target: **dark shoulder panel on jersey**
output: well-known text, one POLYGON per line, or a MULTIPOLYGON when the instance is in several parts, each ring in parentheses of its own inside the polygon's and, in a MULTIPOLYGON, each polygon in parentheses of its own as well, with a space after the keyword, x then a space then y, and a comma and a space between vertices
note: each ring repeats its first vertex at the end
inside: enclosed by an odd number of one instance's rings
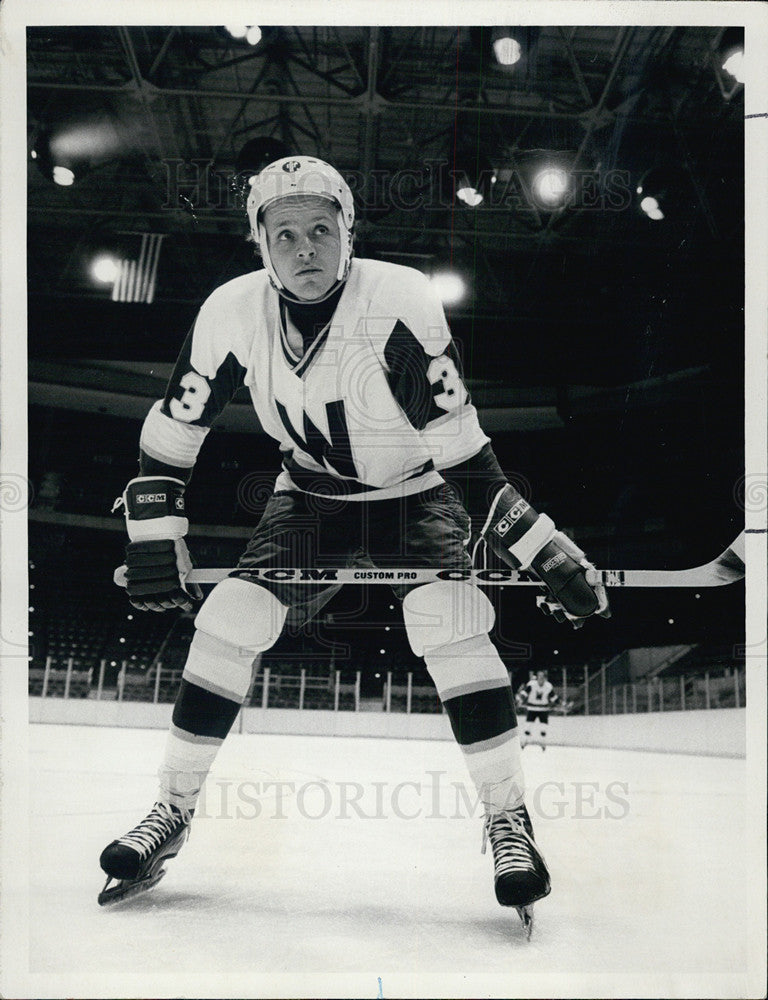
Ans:
POLYGON ((195 370, 191 362, 191 355, 195 328, 194 323, 181 349, 162 404, 162 411, 165 415, 186 423, 202 427, 208 427, 231 399, 234 394, 244 383, 245 368, 239 363, 233 352, 227 354, 213 377, 205 377, 195 370))
POLYGON ((441 470, 441 475, 457 492, 470 516, 474 531, 479 532, 487 519, 490 506, 497 493, 507 485, 507 480, 500 466, 490 443, 486 443, 480 450, 468 459, 458 464, 441 470))
POLYGON ((384 357, 388 369, 387 376, 391 391, 413 426, 420 431, 430 422, 446 414, 446 407, 437 405, 436 398, 444 394, 450 396, 457 392, 463 394, 462 402, 469 402, 469 397, 460 375, 460 361, 454 344, 451 340, 442 356, 436 358, 427 353, 421 343, 402 320, 398 320, 388 338, 384 350, 384 357))
POLYGON ((200 447, 210 426, 244 381, 245 369, 232 351, 223 354, 230 343, 224 338, 217 353, 215 340, 220 330, 208 315, 206 325, 199 326, 202 309, 181 349, 164 398, 151 409, 143 425, 140 450, 141 475, 166 475, 188 481, 200 447), (205 374, 195 368, 191 360, 193 356, 205 358, 205 374), (194 340, 202 337, 202 345, 194 340))

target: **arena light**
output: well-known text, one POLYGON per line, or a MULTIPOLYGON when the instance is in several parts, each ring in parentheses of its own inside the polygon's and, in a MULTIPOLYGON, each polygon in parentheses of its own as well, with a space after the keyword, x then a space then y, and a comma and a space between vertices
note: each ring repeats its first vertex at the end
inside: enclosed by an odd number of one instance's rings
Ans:
POLYGON ((722 65, 722 67, 726 72, 737 80, 741 84, 745 83, 744 74, 744 52, 743 50, 734 52, 726 58, 722 65))
POLYGON ((137 129, 130 125, 125 125, 107 113, 75 115, 41 126, 29 155, 42 175, 60 186, 70 186, 90 171, 112 161, 136 145, 137 129))
POLYGON ((52 132, 49 142, 50 153, 54 163, 75 166, 79 164, 95 165, 119 155, 126 150, 129 143, 130 129, 121 126, 117 120, 106 114, 85 116, 63 122, 52 132))
POLYGON ((506 66, 511 66, 519 62, 522 56, 522 48, 519 42, 511 33, 508 29, 498 29, 494 34, 492 45, 495 57, 499 65, 506 66))
POLYGON ((461 276, 453 272, 442 272, 432 275, 430 280, 433 286, 444 305, 451 306, 460 303, 466 295, 466 286, 461 276))
POLYGON ((262 38, 262 29, 257 25, 227 25, 223 28, 232 38, 238 41, 244 41, 253 46, 258 45, 262 38))
POLYGON ((59 184, 70 185, 74 180, 74 174, 71 179, 66 179, 66 175, 60 173, 65 161, 60 157, 54 158, 50 147, 51 135, 47 129, 42 129, 38 134, 30 151, 30 158, 34 163, 39 173, 49 181, 54 181, 59 184))
POLYGON ((652 221, 659 221, 685 217, 692 202, 693 195, 690 183, 681 169, 673 165, 658 165, 648 170, 639 181, 637 187, 638 205, 641 211, 652 221))
POLYGON ((75 174, 70 168, 59 165, 54 165, 52 172, 52 179, 57 185, 64 186, 71 186, 75 180, 75 174))
POLYGON ((446 163, 451 165, 443 180, 448 182, 448 173, 455 198, 468 207, 473 209, 482 204, 489 198, 491 189, 491 178, 495 171, 495 165, 491 160, 486 144, 477 135, 477 121, 472 116, 458 112, 455 134, 446 153, 446 163))
POLYGON ((503 72, 508 71, 519 63, 528 61, 530 63, 535 60, 538 43, 541 31, 541 27, 529 25, 530 26, 497 26, 492 29, 490 37, 492 51, 496 69, 503 72))
POLYGON ((108 255, 101 255, 92 262, 91 269, 91 275, 97 282, 109 284, 114 283, 118 276, 120 271, 120 266, 118 261, 114 258, 108 255))
POLYGON ((660 207, 656 198, 651 196, 647 196, 641 199, 640 204, 641 210, 651 219, 655 221, 660 221, 664 219, 664 214, 660 207))
POLYGON ((456 197, 470 207, 474 208, 481 204, 484 199, 482 193, 472 186, 468 180, 464 179, 457 188, 456 193, 456 197))
POLYGON ((569 186, 569 180, 567 172, 562 167, 545 167, 535 175, 533 183, 534 190, 539 200, 544 206, 553 207, 561 203, 567 194, 569 186))
POLYGON ((718 46, 718 52, 721 68, 739 83, 744 85, 744 32, 742 27, 732 27, 725 30, 718 46))

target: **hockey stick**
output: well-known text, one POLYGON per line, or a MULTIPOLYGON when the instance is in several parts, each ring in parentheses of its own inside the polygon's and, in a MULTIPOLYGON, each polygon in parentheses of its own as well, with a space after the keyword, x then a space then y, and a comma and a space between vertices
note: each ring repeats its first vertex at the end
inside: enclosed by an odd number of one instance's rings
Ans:
MULTIPOLYGON (((543 586, 540 580, 529 572, 503 568, 484 570, 452 570, 396 568, 389 569, 363 568, 255 568, 243 572, 251 579, 302 584, 419 584, 445 580, 463 580, 486 586, 515 586, 524 585, 543 586)), ((701 566, 682 570, 597 570, 597 581, 608 587, 660 588, 671 587, 693 587, 700 588, 726 585, 744 578, 744 535, 743 531, 722 554, 710 562, 701 566)), ((200 584, 217 583, 229 576, 234 570, 227 568, 199 568, 191 570, 185 580, 200 584)), ((114 581, 118 586, 126 587, 125 565, 115 570, 114 581)))

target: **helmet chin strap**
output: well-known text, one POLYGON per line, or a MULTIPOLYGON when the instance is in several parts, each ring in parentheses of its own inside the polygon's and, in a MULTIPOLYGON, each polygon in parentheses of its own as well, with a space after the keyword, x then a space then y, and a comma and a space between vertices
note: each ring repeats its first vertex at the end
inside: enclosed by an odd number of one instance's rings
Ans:
POLYGON ((337 213, 340 242, 340 256, 336 282, 328 292, 320 298, 311 300, 304 300, 287 291, 277 275, 269 253, 266 231, 262 221, 258 221, 255 236, 258 249, 273 286, 284 299, 299 303, 306 302, 320 303, 334 293, 347 279, 353 253, 353 235, 351 229, 346 226, 341 208, 337 213))

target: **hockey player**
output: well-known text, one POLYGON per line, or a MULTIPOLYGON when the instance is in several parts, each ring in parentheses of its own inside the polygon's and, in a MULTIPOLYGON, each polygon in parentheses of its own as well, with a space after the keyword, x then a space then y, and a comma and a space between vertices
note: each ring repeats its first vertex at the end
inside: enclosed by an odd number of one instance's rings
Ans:
MULTIPOLYGON (((608 613, 606 597, 582 551, 533 508, 506 482, 465 388, 441 304, 421 272, 389 263, 353 258, 354 205, 349 187, 335 168, 313 157, 297 156, 269 164, 252 180, 247 209, 252 234, 265 268, 227 282, 207 297, 184 344, 164 398, 150 409, 140 435, 140 475, 128 484, 123 495, 129 543, 126 552, 128 596, 138 609, 192 608, 201 595, 184 581, 191 565, 185 542, 184 495, 198 452, 213 420, 240 386, 247 386, 261 425, 280 445, 283 465, 267 507, 234 572, 212 590, 200 607, 160 770, 158 801, 144 820, 101 853, 101 866, 109 879, 98 901, 108 903, 155 884, 186 839, 200 788, 249 690, 253 660, 276 642, 288 614, 316 613, 338 588, 320 580, 314 585, 257 581, 252 569, 352 565, 385 568, 400 565, 468 569, 469 514, 489 546, 513 568, 531 568, 548 587, 546 610, 579 626, 590 615, 608 613)), ((516 907, 529 928, 532 903, 550 892, 550 879, 524 803, 520 748, 509 675, 488 634, 495 620, 491 603, 479 588, 461 581, 441 581, 415 587, 397 587, 410 645, 426 662, 485 809, 484 840, 490 839, 495 863, 495 891, 499 904, 516 907)))
POLYGON ((541 746, 542 750, 546 750, 546 739, 550 708, 556 704, 559 699, 552 684, 548 681, 546 671, 538 670, 535 676, 530 679, 525 686, 525 697, 526 719, 521 747, 531 742, 531 733, 533 725, 538 723, 539 729, 539 738, 537 742, 541 746))

